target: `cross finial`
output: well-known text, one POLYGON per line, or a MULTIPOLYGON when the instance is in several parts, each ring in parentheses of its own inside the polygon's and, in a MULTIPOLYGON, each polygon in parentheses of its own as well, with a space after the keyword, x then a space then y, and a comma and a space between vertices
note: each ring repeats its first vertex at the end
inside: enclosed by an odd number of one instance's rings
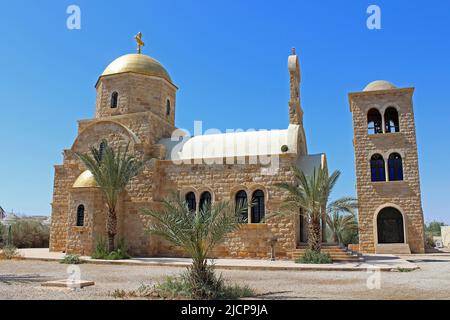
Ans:
POLYGON ((296 50, 294 46, 292 49, 292 55, 296 55, 296 50))
POLYGON ((140 54, 141 54, 141 47, 144 46, 145 46, 145 44, 142 40, 142 34, 140 31, 134 38, 135 42, 136 40, 137 46, 137 53, 140 54))

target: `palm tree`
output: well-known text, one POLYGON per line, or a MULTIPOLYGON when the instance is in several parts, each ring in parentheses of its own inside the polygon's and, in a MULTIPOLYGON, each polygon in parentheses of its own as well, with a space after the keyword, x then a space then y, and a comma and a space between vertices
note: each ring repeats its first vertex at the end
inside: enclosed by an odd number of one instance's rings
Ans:
POLYGON ((343 240, 345 232, 357 230, 358 226, 354 210, 357 208, 357 201, 353 198, 349 198, 340 199, 333 202, 328 206, 326 220, 327 224, 330 229, 333 238, 333 242, 340 244, 343 244, 343 240))
POLYGON ((214 247, 223 241, 226 235, 240 228, 239 217, 243 211, 247 209, 247 203, 238 203, 235 207, 226 202, 220 202, 213 204, 206 202, 197 213, 190 210, 185 200, 177 194, 171 197, 162 201, 162 209, 143 209, 143 213, 148 215, 153 218, 149 223, 147 230, 151 234, 159 236, 167 240, 173 244, 182 248, 192 257, 193 263, 188 269, 188 279, 193 289, 198 291, 193 293, 195 297, 205 298, 205 292, 206 288, 212 288, 217 282, 212 267, 208 265, 207 259, 214 247))
MULTIPOLYGON (((300 210, 308 222, 308 246, 310 250, 320 252, 322 240, 321 224, 321 220, 324 221, 327 213, 329 197, 341 173, 337 170, 328 176, 328 171, 324 168, 315 169, 312 175, 308 176, 302 171, 296 167, 292 167, 296 180, 296 184, 282 183, 277 184, 278 187, 287 190, 289 194, 282 206, 282 209, 286 209, 290 212, 300 210)), ((330 205, 340 205, 344 206, 346 203, 344 198, 335 201, 330 205)))
POLYGON ((109 146, 106 140, 103 140, 99 148, 92 147, 89 153, 82 154, 78 153, 77 154, 87 168, 92 174, 98 186, 104 194, 106 199, 106 203, 108 210, 106 225, 106 230, 108 238, 108 248, 109 252, 114 251, 115 246, 114 239, 117 232, 117 218, 116 209, 119 197, 126 187, 132 178, 138 175, 144 163, 139 161, 132 155, 128 154, 128 144, 125 148, 119 147, 117 152, 109 146))

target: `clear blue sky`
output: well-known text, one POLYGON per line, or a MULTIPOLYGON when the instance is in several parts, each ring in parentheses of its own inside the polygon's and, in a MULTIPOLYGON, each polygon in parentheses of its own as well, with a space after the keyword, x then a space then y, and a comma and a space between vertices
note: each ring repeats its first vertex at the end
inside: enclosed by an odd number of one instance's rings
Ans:
POLYGON ((446 167, 450 154, 450 18, 450 2, 434 0, 422 1, 362 1, 210 1, 100 1, 74 0, 67 1, 5 1, 0 9, 0 70, 1 110, 0 137, 0 205, 7 210, 29 214, 50 214, 53 182, 53 165, 62 163, 61 150, 70 147, 76 135, 77 120, 94 117, 95 97, 94 84, 106 65, 120 55, 134 52, 133 35, 142 30, 146 44, 144 51, 163 63, 180 89, 178 93, 176 122, 179 127, 192 129, 194 120, 202 120, 206 128, 270 129, 287 127, 289 88, 286 61, 292 46, 296 47, 301 60, 302 78, 302 103, 305 114, 304 120, 310 153, 327 152, 330 167, 344 172, 333 196, 355 195, 354 159, 352 143, 352 126, 347 97, 348 92, 360 91, 371 80, 386 79, 401 87, 416 86, 414 103, 417 128, 424 212, 427 221, 434 219, 450 222, 450 172, 446 167), (371 4, 378 4, 382 11, 382 30, 373 31, 366 28, 366 9, 371 4), (66 7, 72 4, 80 6, 82 14, 81 30, 67 30, 66 25, 66 7))

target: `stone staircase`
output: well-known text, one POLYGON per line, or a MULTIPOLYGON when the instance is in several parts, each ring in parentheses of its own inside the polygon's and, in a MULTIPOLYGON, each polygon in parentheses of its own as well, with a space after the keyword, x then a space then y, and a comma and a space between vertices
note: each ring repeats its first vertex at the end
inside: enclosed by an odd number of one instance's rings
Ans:
MULTIPOLYGON (((331 258, 334 262, 359 262, 363 261, 362 255, 357 252, 351 251, 344 247, 340 246, 336 244, 332 244, 324 243, 322 245, 321 252, 330 254, 331 258)), ((295 260, 302 256, 307 248, 307 244, 303 245, 299 245, 296 249, 291 252, 292 259, 295 260)))

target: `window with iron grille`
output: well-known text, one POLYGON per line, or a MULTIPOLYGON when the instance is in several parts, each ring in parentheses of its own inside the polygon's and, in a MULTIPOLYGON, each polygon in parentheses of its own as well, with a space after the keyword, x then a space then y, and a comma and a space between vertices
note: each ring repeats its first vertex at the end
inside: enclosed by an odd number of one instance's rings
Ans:
POLYGON ((84 221, 85 209, 84 205, 79 205, 77 209, 77 220, 76 225, 79 226, 84 226, 84 221))
POLYGON ((371 181, 374 182, 386 181, 385 164, 385 162, 383 158, 380 154, 376 154, 371 157, 370 165, 371 167, 371 181))
POLYGON ((256 190, 253 194, 252 198, 251 223, 259 223, 264 219, 265 215, 265 213, 264 192, 261 190, 256 190))

